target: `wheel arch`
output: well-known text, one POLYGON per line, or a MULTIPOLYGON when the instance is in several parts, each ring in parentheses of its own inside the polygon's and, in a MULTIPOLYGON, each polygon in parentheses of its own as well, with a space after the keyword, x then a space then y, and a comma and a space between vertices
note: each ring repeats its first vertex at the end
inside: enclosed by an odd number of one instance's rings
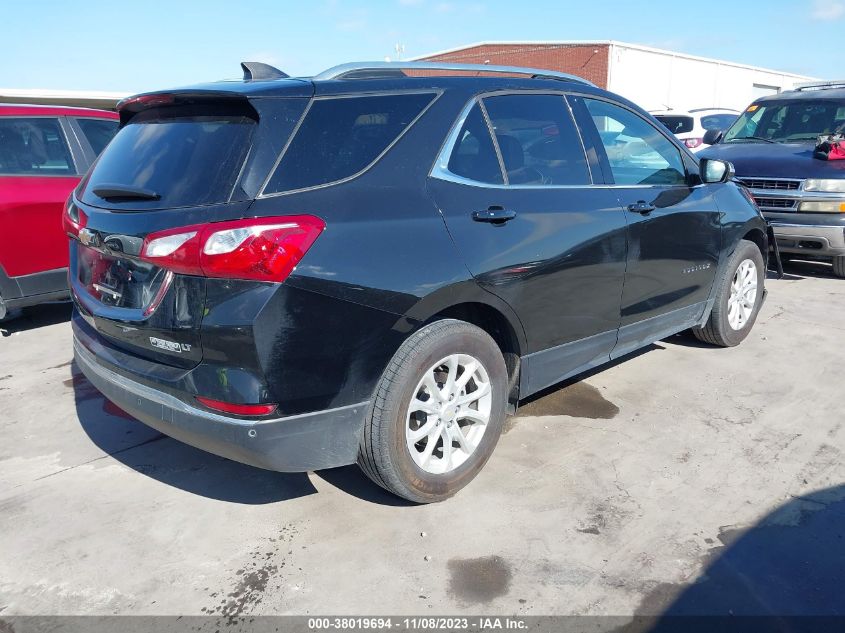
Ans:
POLYGON ((768 238, 765 231, 757 227, 753 227, 746 231, 744 235, 739 239, 750 241, 757 245, 757 246, 760 251, 763 258, 764 264, 768 262, 768 251, 769 249, 768 238))
POLYGON ((494 340, 505 358, 509 381, 509 401, 515 403, 519 396, 520 358, 527 353, 527 341, 523 325, 516 314, 508 304, 491 293, 484 290, 472 281, 458 284, 461 288, 449 287, 437 292, 426 301, 420 303, 407 316, 418 322, 420 327, 437 320, 451 318, 471 323, 488 333, 494 340))

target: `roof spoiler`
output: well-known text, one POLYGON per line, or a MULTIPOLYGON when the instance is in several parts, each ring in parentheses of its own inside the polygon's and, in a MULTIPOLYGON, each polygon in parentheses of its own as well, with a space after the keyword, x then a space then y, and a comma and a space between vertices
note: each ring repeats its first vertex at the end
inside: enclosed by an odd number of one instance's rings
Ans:
POLYGON ((135 95, 122 100, 117 105, 117 110, 120 117, 121 125, 124 125, 137 114, 146 110, 176 106, 191 106, 214 105, 218 106, 219 113, 236 113, 258 121, 259 115, 245 95, 237 92, 208 90, 204 89, 184 89, 180 90, 165 91, 135 95))
POLYGON ((271 65, 259 62, 241 62, 241 66, 243 70, 243 81, 272 80, 288 78, 289 75, 271 65))

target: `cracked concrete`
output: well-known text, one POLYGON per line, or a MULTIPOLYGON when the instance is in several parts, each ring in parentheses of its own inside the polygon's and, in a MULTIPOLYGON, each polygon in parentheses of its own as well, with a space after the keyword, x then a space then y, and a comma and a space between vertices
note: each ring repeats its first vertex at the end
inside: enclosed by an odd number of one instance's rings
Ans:
MULTIPOLYGON (((0 344, 0 535, 0 608, 3 614, 210 614, 222 622, 248 614, 433 614, 460 613, 625 615, 662 612, 694 587, 712 588, 707 574, 720 574, 719 561, 747 547, 749 535, 768 534, 753 558, 786 559, 777 544, 798 548, 824 542, 828 559, 842 557, 843 540, 798 538, 806 530, 844 523, 828 520, 845 495, 842 365, 845 283, 814 264, 791 264, 788 279, 768 281, 770 294, 751 337, 737 349, 713 349, 681 335, 566 385, 521 410, 478 479, 455 498, 437 506, 410 507, 373 486, 353 467, 296 475, 265 472, 211 456, 158 434, 117 411, 74 374, 67 306, 47 306, 30 312, 21 322, 6 325, 0 344)), ((786 552, 813 560, 814 552, 786 552)), ((730 566, 750 564, 740 556, 730 566)), ((806 600, 808 610, 823 603, 806 600)))

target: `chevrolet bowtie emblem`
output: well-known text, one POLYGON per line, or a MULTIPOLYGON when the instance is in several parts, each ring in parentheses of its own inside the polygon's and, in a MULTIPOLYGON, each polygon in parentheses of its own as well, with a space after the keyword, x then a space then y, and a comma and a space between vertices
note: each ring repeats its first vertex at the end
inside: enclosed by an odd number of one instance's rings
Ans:
POLYGON ((78 236, 82 244, 93 247, 98 247, 100 244, 100 239, 98 233, 86 228, 82 228, 79 232, 78 236))

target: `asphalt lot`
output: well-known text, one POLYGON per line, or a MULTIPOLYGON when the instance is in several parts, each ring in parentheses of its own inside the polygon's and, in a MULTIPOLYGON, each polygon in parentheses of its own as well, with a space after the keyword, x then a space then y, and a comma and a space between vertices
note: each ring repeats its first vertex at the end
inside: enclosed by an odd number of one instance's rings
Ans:
POLYGON ((769 281, 769 298, 751 335, 741 347, 725 350, 705 347, 682 334, 549 393, 520 409, 481 476, 458 496, 440 505, 410 506, 372 486, 354 467, 297 475, 266 472, 209 455, 151 431, 105 401, 73 367, 67 304, 44 306, 5 326, 0 348, 0 615, 35 614, 500 614, 815 613, 845 613, 845 423, 842 360, 845 344, 845 284, 821 265, 793 263, 786 279, 769 281))

